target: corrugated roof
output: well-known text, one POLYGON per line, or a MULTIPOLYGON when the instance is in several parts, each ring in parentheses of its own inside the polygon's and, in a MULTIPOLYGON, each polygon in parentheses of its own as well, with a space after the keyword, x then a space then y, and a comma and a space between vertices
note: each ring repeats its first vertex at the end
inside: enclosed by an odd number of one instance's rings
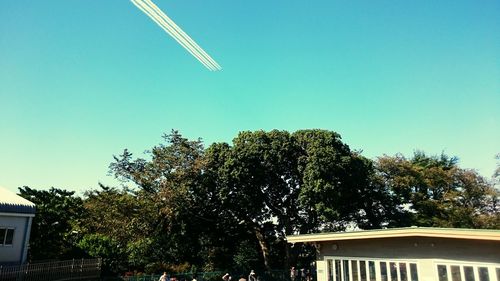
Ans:
POLYGON ((4 188, 0 187, 0 212, 7 213, 17 213, 30 214, 34 214, 36 210, 35 204, 12 192, 4 188))
POLYGON ((500 241, 500 230, 471 229, 449 228, 416 227, 415 227, 410 227, 406 228, 395 228, 346 232, 325 233, 294 235, 287 236, 288 243, 305 242, 317 242, 343 240, 368 239, 384 238, 407 237, 436 237, 445 238, 466 239, 483 240, 500 241))

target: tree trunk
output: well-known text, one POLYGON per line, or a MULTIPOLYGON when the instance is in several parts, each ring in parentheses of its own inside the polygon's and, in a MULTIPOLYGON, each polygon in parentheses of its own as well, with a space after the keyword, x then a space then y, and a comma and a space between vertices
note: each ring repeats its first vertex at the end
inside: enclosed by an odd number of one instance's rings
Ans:
POLYGON ((254 228, 254 232, 259 243, 263 257, 264 263, 265 268, 267 272, 270 272, 271 270, 269 263, 269 248, 266 241, 262 231, 259 227, 255 226, 254 228))
POLYGON ((285 244, 285 257, 284 266, 285 270, 291 269, 290 268, 291 266, 290 245, 287 241, 286 236, 291 235, 292 233, 292 228, 290 225, 289 219, 285 217, 284 219, 283 217, 285 232, 285 236, 284 240, 285 244))

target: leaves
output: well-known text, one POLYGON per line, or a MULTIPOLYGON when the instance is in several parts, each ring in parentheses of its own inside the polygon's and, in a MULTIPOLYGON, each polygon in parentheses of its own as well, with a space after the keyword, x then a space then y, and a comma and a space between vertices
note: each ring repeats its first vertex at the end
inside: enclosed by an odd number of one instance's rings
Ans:
POLYGON ((387 189, 391 194, 396 205, 401 208, 394 215, 405 219, 393 220, 389 225, 398 226, 408 226, 412 225, 423 226, 479 228, 500 228, 499 220, 500 212, 497 205, 499 193, 489 182, 473 170, 462 169, 458 167, 456 158, 447 156, 443 154, 439 156, 427 156, 422 152, 417 151, 412 159, 407 159, 401 155, 380 157, 377 162, 378 173, 387 189))
POLYGON ((83 204, 81 198, 74 196, 74 192, 52 187, 48 190, 36 190, 25 186, 19 189, 19 195, 36 204, 37 211, 32 224, 31 232, 29 258, 32 260, 43 260, 68 257, 75 254, 75 241, 77 234, 75 231, 78 227, 84 214, 83 204))
POLYGON ((171 270, 183 268, 202 268, 207 270, 228 269, 245 270, 252 269, 288 268, 290 263, 309 264, 314 258, 314 249, 301 245, 291 248, 286 242, 286 235, 343 230, 350 228, 367 229, 416 225, 421 226, 484 228, 500 228, 499 193, 490 182, 473 170, 460 169, 457 158, 445 155, 429 156, 418 150, 411 159, 401 155, 383 156, 373 161, 350 149, 336 132, 324 130, 300 130, 292 133, 278 130, 240 132, 232 143, 214 143, 205 149, 201 140, 189 140, 174 130, 164 136, 164 142, 154 147, 141 158, 126 150, 111 163, 109 172, 122 182, 120 189, 101 185, 99 190, 90 190, 81 198, 68 191, 53 188, 48 191, 38 191, 25 187, 19 190, 23 196, 37 204, 38 211, 33 225, 31 254, 33 258, 57 258, 81 255, 105 257, 107 267, 112 270, 171 270))

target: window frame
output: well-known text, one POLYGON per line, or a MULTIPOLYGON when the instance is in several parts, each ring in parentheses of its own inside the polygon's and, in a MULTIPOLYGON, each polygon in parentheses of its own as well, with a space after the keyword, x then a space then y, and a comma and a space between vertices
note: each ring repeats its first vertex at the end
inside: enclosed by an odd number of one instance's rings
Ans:
MULTIPOLYGON (((362 281, 361 276, 361 262, 364 262, 364 265, 366 273, 366 281, 371 281, 371 274, 369 266, 370 262, 374 262, 375 268, 375 280, 379 281, 381 278, 380 262, 385 262, 387 269, 387 276, 389 281, 391 280, 390 263, 395 263, 397 266, 397 280, 401 281, 399 271, 399 267, 400 263, 405 263, 406 267, 408 281, 412 281, 410 273, 410 264, 415 264, 419 281, 420 279, 420 264, 418 259, 410 259, 400 258, 402 259, 384 258, 361 257, 343 256, 325 256, 324 259, 328 265, 330 260, 332 260, 333 268, 333 280, 337 280, 336 273, 336 265, 335 261, 339 259, 341 266, 339 271, 340 277, 339 281, 343 281, 343 261, 349 261, 350 266, 348 267, 352 268, 352 261, 356 261, 357 265, 359 281, 362 281)), ((350 269, 349 276, 349 280, 353 280, 352 272, 350 269)))
POLYGON ((0 247, 13 247, 15 239, 16 228, 14 227, 0 226, 0 229, 4 230, 4 234, 3 237, 0 237, 0 247), (9 231, 12 231, 12 241, 10 244, 6 244, 7 238, 9 231))
POLYGON ((460 267, 460 271, 461 281, 465 281, 465 267, 472 267, 474 276, 474 281, 480 281, 479 274, 479 268, 483 268, 483 267, 488 269, 488 273, 489 281, 493 281, 497 280, 496 269, 500 267, 498 264, 490 263, 484 263, 461 261, 456 261, 436 259, 435 258, 434 263, 435 276, 438 277, 438 266, 445 266, 447 270, 447 281, 452 281, 451 270, 451 266, 456 266, 460 267))

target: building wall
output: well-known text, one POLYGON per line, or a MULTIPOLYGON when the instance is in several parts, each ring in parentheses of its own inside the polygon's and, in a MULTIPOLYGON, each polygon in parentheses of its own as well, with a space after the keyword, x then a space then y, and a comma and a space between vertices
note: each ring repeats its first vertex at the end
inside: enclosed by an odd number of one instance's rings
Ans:
POLYGON ((418 263, 419 280, 423 281, 438 280, 436 274, 436 263, 455 263, 476 265, 483 264, 497 268, 500 267, 500 242, 475 240, 436 238, 424 238, 415 237, 411 238, 391 238, 350 240, 319 243, 317 269, 318 281, 327 281, 327 260, 338 257, 348 259, 352 258, 354 259, 367 260, 371 258, 383 260, 403 260, 412 261, 418 263))
POLYGON ((369 256, 371 257, 412 259, 419 258, 449 259, 458 260, 480 262, 491 262, 496 263, 500 262, 500 242, 488 241, 438 238, 393 238, 357 240, 351 240, 332 242, 322 242, 320 249, 320 257, 326 255, 361 257, 369 256), (337 244, 337 250, 334 250, 334 244, 337 244))
POLYGON ((29 238, 24 236, 29 235, 29 229, 30 217, 20 216, 12 216, 0 215, 0 227, 15 228, 12 246, 0 246, 0 264, 18 264, 24 262, 20 259, 25 258, 25 247, 29 238), (27 234, 26 231, 27 227, 28 229, 27 234))

